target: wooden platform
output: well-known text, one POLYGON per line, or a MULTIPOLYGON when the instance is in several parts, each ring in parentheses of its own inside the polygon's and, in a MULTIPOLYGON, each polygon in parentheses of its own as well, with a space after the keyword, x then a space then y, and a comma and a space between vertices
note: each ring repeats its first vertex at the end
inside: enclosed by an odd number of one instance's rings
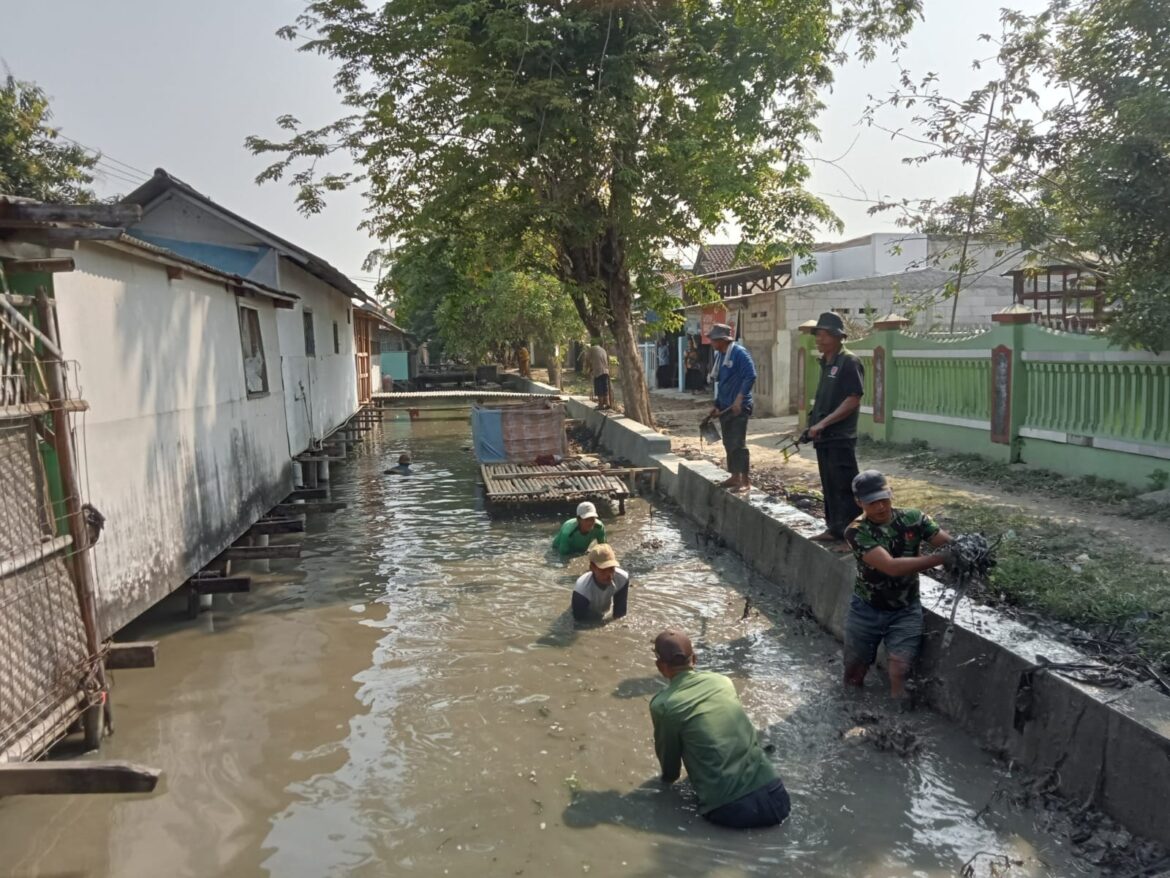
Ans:
POLYGON ((567 460, 559 464, 542 466, 538 465, 503 463, 481 465, 481 476, 489 503, 524 504, 575 502, 586 499, 608 499, 618 501, 624 507, 624 500, 630 496, 630 487, 618 476, 576 460, 567 460))

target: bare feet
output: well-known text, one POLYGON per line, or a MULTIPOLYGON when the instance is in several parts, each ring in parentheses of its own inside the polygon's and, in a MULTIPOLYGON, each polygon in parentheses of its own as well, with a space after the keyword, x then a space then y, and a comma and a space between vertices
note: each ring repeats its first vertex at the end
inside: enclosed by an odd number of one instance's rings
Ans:
POLYGON ((750 482, 743 481, 732 487, 731 490, 737 493, 745 493, 750 492, 751 488, 750 482))
POLYGON ((724 488, 733 489, 739 484, 738 478, 736 476, 732 476, 719 484, 719 486, 724 488))
POLYGON ((841 538, 826 530, 809 538, 813 541, 828 543, 838 542, 841 538))

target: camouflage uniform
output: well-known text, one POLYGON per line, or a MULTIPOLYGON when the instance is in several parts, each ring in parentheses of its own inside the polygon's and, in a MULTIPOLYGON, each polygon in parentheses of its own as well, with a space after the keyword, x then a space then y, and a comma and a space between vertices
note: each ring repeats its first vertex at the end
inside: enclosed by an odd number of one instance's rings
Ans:
POLYGON ((940 527, 921 510, 895 508, 889 524, 879 525, 861 515, 846 528, 845 537, 857 561, 855 589, 846 623, 846 661, 873 664, 879 643, 884 639, 888 652, 912 661, 918 653, 922 631, 922 610, 919 598, 919 574, 893 578, 866 564, 861 558, 871 550, 882 547, 894 558, 918 556, 922 545, 939 533, 940 527))

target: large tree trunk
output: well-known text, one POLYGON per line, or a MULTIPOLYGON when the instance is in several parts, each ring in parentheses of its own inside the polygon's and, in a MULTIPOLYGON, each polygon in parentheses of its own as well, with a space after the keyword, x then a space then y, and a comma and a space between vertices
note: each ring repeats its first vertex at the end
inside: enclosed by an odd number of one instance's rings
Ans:
POLYGON ((632 302, 627 278, 624 291, 610 289, 610 305, 612 313, 610 324, 618 350, 618 357, 621 368, 622 398, 625 415, 647 426, 654 426, 646 378, 632 319, 632 302))
POLYGON ((621 371, 624 414, 647 426, 654 426, 647 383, 635 331, 633 315, 633 297, 628 270, 625 263, 625 243, 616 229, 610 224, 600 248, 600 268, 605 285, 609 314, 609 323, 618 348, 618 355, 621 371))

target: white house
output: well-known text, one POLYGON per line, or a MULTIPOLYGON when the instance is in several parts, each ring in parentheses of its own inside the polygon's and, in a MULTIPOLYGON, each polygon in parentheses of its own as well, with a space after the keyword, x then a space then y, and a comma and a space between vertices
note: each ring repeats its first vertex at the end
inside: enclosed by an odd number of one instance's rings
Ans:
POLYGON ((289 453, 295 456, 337 427, 357 410, 359 403, 359 352, 355 343, 354 305, 369 301, 364 291, 324 260, 227 209, 160 168, 149 181, 126 196, 123 202, 142 206, 143 218, 128 231, 137 238, 295 296, 295 306, 276 315, 281 355, 272 365, 280 375, 285 401, 289 453))
POLYGON ((54 298, 61 347, 74 387, 88 402, 88 412, 74 419, 80 483, 86 499, 104 514, 107 524, 93 551, 100 629, 108 636, 175 589, 225 549, 293 488, 293 478, 285 416, 285 395, 277 314, 290 312, 297 299, 268 285, 209 266, 122 233, 107 240, 82 240, 70 251, 9 240, 0 243, 0 258, 70 256, 75 269, 31 278, 54 298))

